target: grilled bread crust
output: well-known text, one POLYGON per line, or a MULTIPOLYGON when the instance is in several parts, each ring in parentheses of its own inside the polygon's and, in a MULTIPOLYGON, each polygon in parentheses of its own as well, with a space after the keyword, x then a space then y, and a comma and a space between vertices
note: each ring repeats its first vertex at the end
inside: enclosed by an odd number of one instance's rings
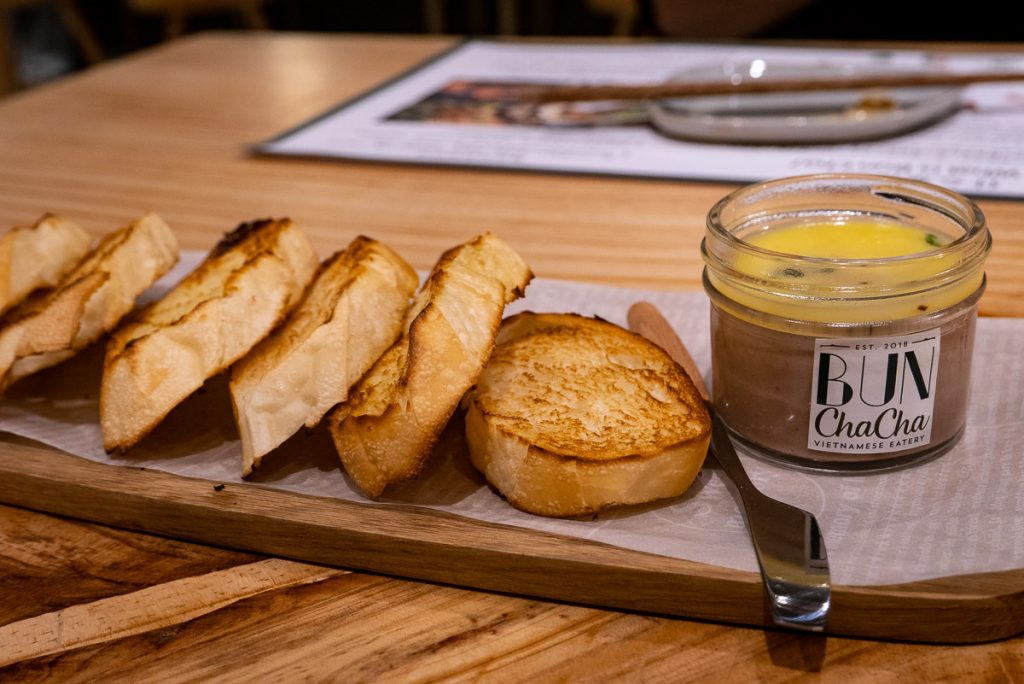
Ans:
POLYGON ((137 297, 173 266, 179 256, 177 242, 169 227, 154 213, 143 216, 125 228, 108 235, 67 274, 54 289, 27 300, 6 315, 0 335, 0 390, 29 374, 64 361, 114 328, 132 308, 137 297))
POLYGON ((391 346, 352 391, 351 397, 328 415, 331 433, 345 469, 361 490, 371 497, 379 496, 388 484, 416 476, 424 466, 433 447, 465 391, 473 384, 492 350, 505 305, 521 296, 533 275, 518 254, 501 239, 488 233, 443 253, 418 295, 406 319, 406 332, 391 346))
POLYGON ((234 410, 241 437, 244 475, 249 475, 260 463, 264 455, 281 444, 302 426, 314 427, 329 409, 346 400, 353 385, 401 334, 407 310, 418 283, 416 271, 395 252, 375 240, 361 236, 323 263, 302 301, 284 324, 233 367, 230 385, 234 410))
POLYGON ((47 213, 32 226, 25 228, 15 228, 0 238, 0 314, 4 313, 23 301, 33 292, 40 289, 55 287, 61 280, 88 253, 91 240, 89 234, 77 225, 56 215, 47 213))
POLYGON ((690 378, 664 351, 644 338, 605 321, 571 314, 535 314, 529 312, 510 317, 503 325, 494 353, 466 400, 466 434, 472 462, 513 506, 535 514, 560 517, 589 514, 610 506, 641 503, 680 495, 690 486, 703 463, 710 438, 710 416, 690 378))
POLYGON ((290 219, 265 220, 242 224, 223 238, 204 261, 161 299, 142 310, 112 335, 106 349, 100 400, 100 416, 105 448, 109 451, 128 449, 148 433, 178 404, 210 378, 240 358, 276 327, 299 300, 319 264, 312 246, 300 229, 290 219))

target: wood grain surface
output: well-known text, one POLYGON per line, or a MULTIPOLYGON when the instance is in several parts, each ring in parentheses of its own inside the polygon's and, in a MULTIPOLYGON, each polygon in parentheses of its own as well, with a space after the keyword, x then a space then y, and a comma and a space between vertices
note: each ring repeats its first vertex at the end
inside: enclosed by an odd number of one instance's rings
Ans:
MULTIPOLYGON (((0 501, 164 535, 327 564, 477 588, 655 613, 757 625, 772 624, 762 600, 761 580, 757 574, 630 551, 582 540, 463 519, 434 511, 402 506, 370 506, 244 485, 226 485, 137 468, 114 468, 27 444, 8 441, 0 457, 0 501)), ((972 643, 1014 636, 1024 628, 1024 571, 1007 571, 888 586, 857 587, 833 586, 828 631, 835 634, 930 642, 972 643)), ((0 626, 0 642, 19 635, 7 633, 0 626)))
MULTIPOLYGON (((357 573, 342 573, 316 583, 268 589, 202 615, 150 631, 112 637, 100 643, 24 660, 0 670, 4 681, 251 681, 255 678, 294 681, 438 681, 701 681, 724 677, 726 681, 973 681, 1016 682, 1024 678, 1024 657, 1018 641, 955 647, 878 642, 741 628, 508 596, 357 573)), ((4 570, 5 594, 31 590, 36 576, 68 574, 68 559, 51 552, 54 546, 70 546, 79 535, 91 537, 95 526, 0 506, 0 544, 5 555, 18 550, 18 571, 4 570), (34 547, 12 529, 26 515, 32 516, 34 547)), ((115 569, 124 558, 173 556, 176 542, 136 534, 103 532, 122 541, 93 554, 86 568, 115 569)), ((194 576, 203 579, 227 562, 231 552, 200 548, 210 568, 194 567, 194 576)), ((174 572, 152 571, 147 585, 183 589, 174 572)), ((140 590, 129 582, 118 593, 126 596, 140 590)), ((248 567, 252 560, 235 560, 237 567, 248 567)), ((87 592, 81 593, 79 603, 92 601, 87 592)))
MULTIPOLYGON (((260 216, 291 216, 307 230, 324 256, 361 232, 385 240, 418 267, 428 267, 441 249, 484 229, 495 230, 520 251, 539 275, 663 289, 699 288, 698 243, 705 212, 730 187, 722 184, 623 180, 250 157, 247 148, 404 69, 450 44, 447 40, 385 37, 210 34, 181 41, 0 101, 0 227, 29 223, 45 210, 63 213, 100 235, 150 208, 162 214, 186 247, 207 248, 238 222, 260 216)), ((8 634, 41 647, 0 672, 0 679, 250 680, 257 677, 358 681, 502 680, 587 681, 618 679, 669 681, 710 679, 1024 681, 1024 638, 970 646, 933 646, 799 635, 544 601, 292 563, 281 574, 231 595, 228 584, 264 562, 263 557, 0 506, 0 655, 12 648, 8 634), (117 624, 104 631, 97 617, 72 634, 54 639, 53 627, 88 604, 93 615, 117 615, 117 624), (153 612, 133 595, 152 589, 164 609, 153 612), (220 587, 209 599, 195 587, 220 587), (210 610, 196 608, 192 593, 210 610)), ((982 313, 1024 316, 1024 205, 1007 201, 981 201, 995 239, 982 313)))

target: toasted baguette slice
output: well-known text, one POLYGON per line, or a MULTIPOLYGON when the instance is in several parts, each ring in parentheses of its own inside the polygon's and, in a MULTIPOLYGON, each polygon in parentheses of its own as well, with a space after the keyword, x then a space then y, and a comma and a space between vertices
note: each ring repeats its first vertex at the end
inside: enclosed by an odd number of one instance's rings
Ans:
POLYGON ((361 236, 324 263, 302 301, 283 325, 232 368, 230 388, 242 445, 243 475, 248 475, 261 463, 262 457, 304 426, 314 427, 329 409, 347 399, 350 389, 401 334, 407 310, 418 283, 416 271, 396 253, 377 241, 361 236))
POLYGON ((125 314, 131 310, 137 297, 173 266, 178 256, 177 242, 169 227, 156 214, 147 214, 127 227, 107 236, 52 290, 37 298, 30 299, 10 312, 0 335, 0 388, 5 388, 22 377, 64 361, 114 328, 125 314))
POLYGON ((61 280, 88 252, 91 241, 89 234, 77 225, 53 214, 45 214, 30 228, 14 228, 0 239, 0 315, 21 302, 37 289, 55 287, 61 280))
POLYGON ((344 468, 359 487, 372 498, 380 495, 388 484, 417 475, 461 398, 479 374, 492 350, 505 305, 521 296, 533 273, 507 243, 489 233, 442 254, 407 315, 407 331, 381 358, 353 390, 350 400, 330 413, 329 426, 344 468))
POLYGON ((641 503, 679 495, 691 485, 705 458, 710 438, 710 417, 690 378, 664 351, 644 338, 605 321, 568 314, 535 314, 526 312, 505 321, 494 353, 466 400, 466 434, 472 462, 513 506, 535 514, 560 517, 593 513, 608 506, 641 503))
POLYGON ((313 247, 301 230, 290 219, 258 221, 241 225, 222 239, 203 262, 160 300, 146 308, 112 335, 107 346, 100 396, 100 416, 105 448, 109 451, 128 449, 156 426, 179 403, 202 386, 203 382, 241 357, 280 323, 301 297, 318 264, 313 247))

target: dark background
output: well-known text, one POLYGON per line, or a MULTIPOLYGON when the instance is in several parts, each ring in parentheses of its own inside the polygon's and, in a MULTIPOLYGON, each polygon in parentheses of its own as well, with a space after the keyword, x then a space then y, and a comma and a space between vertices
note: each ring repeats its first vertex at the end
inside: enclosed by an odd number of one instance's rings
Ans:
MULTIPOLYGON (((808 0, 806 6, 753 32, 735 33, 727 24, 701 27, 700 36, 712 39, 808 39, 839 40, 1017 42, 1024 38, 1024 3, 979 0, 969 3, 930 3, 869 0, 846 1, 808 0)), ((432 30, 454 35, 494 35, 509 27, 507 16, 502 23, 498 0, 444 0, 433 5, 441 10, 442 24, 428 20, 428 0, 267 0, 262 12, 272 30, 296 31, 423 34, 432 30)), ((630 0, 518 0, 513 22, 515 35, 597 36, 627 33, 639 36, 674 37, 659 24, 655 3, 681 0, 631 0, 635 11, 625 25, 607 6, 630 4, 630 0)), ((88 64, 55 4, 46 1, 8 10, 9 30, 8 50, 12 52, 16 85, 30 86, 82 68, 88 64)), ((142 13, 131 7, 130 0, 74 0, 106 58, 116 57, 160 43, 168 37, 166 16, 142 13)), ((184 26, 185 32, 247 28, 236 12, 217 11, 187 16, 184 26)), ((690 0, 694 1, 742 4, 744 0, 690 0)))

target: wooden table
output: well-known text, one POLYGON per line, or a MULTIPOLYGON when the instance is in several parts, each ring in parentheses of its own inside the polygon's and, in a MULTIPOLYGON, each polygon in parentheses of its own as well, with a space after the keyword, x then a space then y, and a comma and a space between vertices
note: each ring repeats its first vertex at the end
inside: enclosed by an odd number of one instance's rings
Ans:
MULTIPOLYGON (((168 220, 185 248, 209 249, 218 235, 245 218, 289 215, 307 230, 323 255, 360 233, 382 238, 422 269, 443 249, 487 228, 507 238, 539 275, 663 289, 699 288, 698 242, 707 208, 729 189, 724 185, 554 176, 250 157, 245 146, 279 132, 449 46, 449 40, 380 37, 208 34, 91 69, 81 75, 0 101, 0 227, 29 223, 45 210, 66 214, 97 234, 108 231, 150 208, 168 220)), ((660 681, 727 677, 731 680, 829 678, 1024 681, 1024 638, 973 646, 931 646, 819 637, 612 611, 423 583, 263 557, 86 523, 0 505, 0 626, 0 655, 22 649, 5 677, 72 679, 329 679, 338 681, 459 679, 660 681)), ((980 306, 985 315, 1024 316, 1024 203, 983 201, 997 244, 987 267, 991 285, 980 306)))

